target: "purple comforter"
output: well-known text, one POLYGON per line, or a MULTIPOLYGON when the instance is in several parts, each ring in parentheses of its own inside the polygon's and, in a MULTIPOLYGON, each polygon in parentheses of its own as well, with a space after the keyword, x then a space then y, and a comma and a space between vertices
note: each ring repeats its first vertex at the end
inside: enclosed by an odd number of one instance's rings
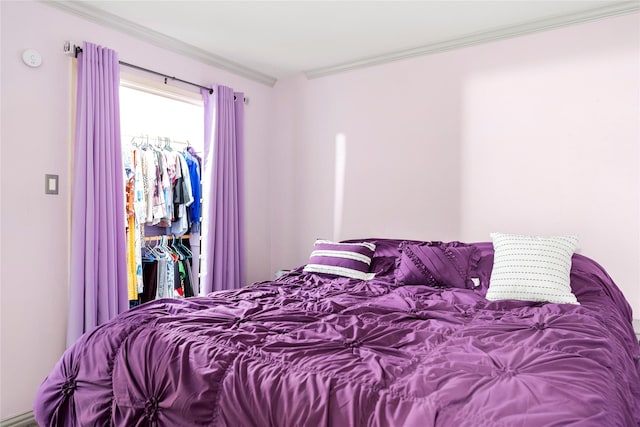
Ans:
POLYGON ((640 426, 640 349, 632 331, 630 307, 605 271, 585 256, 573 255, 572 288, 581 305, 532 303, 513 301, 490 302, 484 299, 493 257, 491 244, 478 244, 483 253, 479 267, 481 286, 473 290, 419 286, 395 286, 393 279, 396 241, 374 240, 379 245, 372 265, 377 277, 369 281, 306 274, 300 268, 275 282, 259 283, 239 290, 218 292, 205 297, 154 301, 131 310, 80 338, 64 355, 39 389, 34 408, 39 425, 108 426, 398 426, 640 426))

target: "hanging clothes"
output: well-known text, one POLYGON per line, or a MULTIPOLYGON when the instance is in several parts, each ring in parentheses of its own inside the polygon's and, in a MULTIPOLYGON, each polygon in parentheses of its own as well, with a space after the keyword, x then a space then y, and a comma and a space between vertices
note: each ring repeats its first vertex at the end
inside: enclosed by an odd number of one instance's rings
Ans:
POLYGON ((193 201, 189 206, 189 213, 190 223, 193 231, 199 231, 199 227, 201 219, 201 180, 199 163, 187 150, 183 154, 188 167, 191 186, 192 189, 193 201))
POLYGON ((134 244, 135 240, 135 215, 133 203, 134 201, 134 173, 132 152, 130 152, 123 156, 123 163, 125 171, 125 214, 127 227, 126 230, 127 254, 127 279, 128 299, 131 300, 137 299, 137 288, 135 262, 135 256, 133 255, 135 250, 134 244))
POLYGON ((187 207, 191 205, 194 201, 193 190, 193 186, 190 177, 188 165, 183 155, 181 153, 176 157, 180 172, 180 180, 176 180, 177 185, 181 186, 174 191, 179 195, 174 200, 174 205, 176 220, 176 225, 172 227, 172 234, 179 236, 187 232, 189 228, 189 221, 187 207))
POLYGON ((155 299, 157 291, 157 271, 158 265, 155 259, 143 258, 143 271, 144 283, 143 292, 139 294, 140 303, 148 302, 155 299))
POLYGON ((132 249, 134 253, 127 258, 134 258, 136 288, 138 293, 142 293, 143 287, 142 260, 142 247, 143 235, 140 221, 140 217, 143 215, 146 208, 146 204, 144 200, 144 185, 143 180, 135 179, 136 176, 140 177, 142 173, 141 156, 140 151, 136 148, 132 150, 133 172, 133 186, 132 190, 133 194, 133 220, 130 226, 133 225, 133 247, 129 246, 129 254, 132 249))
POLYGON ((131 167, 133 174, 133 194, 136 220, 142 225, 152 225, 169 228, 178 220, 183 223, 177 227, 183 232, 171 234, 182 235, 189 227, 198 232, 201 219, 202 200, 201 177, 201 162, 199 157, 192 154, 193 149, 180 152, 172 149, 167 139, 161 138, 165 145, 161 147, 146 143, 139 146, 133 146, 126 155, 135 159, 131 167))
POLYGON ((140 303, 157 298, 195 296, 190 250, 187 256, 164 242, 156 247, 143 247, 145 228, 153 234, 162 233, 180 236, 192 230, 199 231, 201 219, 201 160, 193 148, 189 147, 183 151, 172 149, 169 138, 158 138, 151 144, 146 140, 139 144, 132 143, 123 155, 126 160, 127 232, 127 265, 129 298, 131 302, 140 303))

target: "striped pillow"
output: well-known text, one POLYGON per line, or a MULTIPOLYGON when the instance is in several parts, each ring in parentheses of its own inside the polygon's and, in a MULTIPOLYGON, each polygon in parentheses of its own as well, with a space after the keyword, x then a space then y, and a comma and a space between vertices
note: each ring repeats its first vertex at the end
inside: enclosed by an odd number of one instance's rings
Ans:
POLYGON ((349 243, 337 243, 325 240, 317 240, 315 244, 308 263, 303 270, 304 272, 321 273, 365 280, 371 279, 374 275, 369 272, 371 261, 376 248, 375 244, 367 242, 349 243))
POLYGON ((502 300, 517 300, 559 303, 579 304, 570 287, 570 275, 572 256, 576 248, 578 240, 577 236, 556 236, 548 237, 519 235, 496 233, 491 233, 495 253, 492 272, 486 298, 493 301, 502 300))

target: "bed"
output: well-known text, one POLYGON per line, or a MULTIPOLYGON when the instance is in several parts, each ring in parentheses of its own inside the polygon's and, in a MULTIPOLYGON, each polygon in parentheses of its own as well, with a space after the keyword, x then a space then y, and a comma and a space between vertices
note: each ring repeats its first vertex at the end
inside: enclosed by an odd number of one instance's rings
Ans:
POLYGON ((346 277, 310 269, 323 250, 314 251, 308 263, 272 281, 258 283, 236 290, 216 292, 204 297, 156 300, 136 307, 88 333, 67 350, 38 390, 33 411, 40 426, 536 426, 640 426, 640 348, 633 332, 630 306, 605 270, 591 258, 577 254, 570 254, 570 292, 578 300, 573 304, 498 298, 487 299, 491 276, 498 257, 495 243, 425 242, 387 239, 362 239, 341 244, 373 244, 365 277, 346 277), (420 267, 420 255, 415 249, 432 251, 420 267))

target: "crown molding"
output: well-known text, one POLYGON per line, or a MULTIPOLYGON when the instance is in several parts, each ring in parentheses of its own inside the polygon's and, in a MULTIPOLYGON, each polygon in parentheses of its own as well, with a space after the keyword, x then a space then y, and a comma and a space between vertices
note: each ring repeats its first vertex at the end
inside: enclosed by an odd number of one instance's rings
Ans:
POLYGON ((636 12, 640 10, 640 1, 624 1, 578 13, 568 14, 532 21, 522 24, 510 26, 484 32, 475 33, 462 37, 443 41, 418 47, 331 66, 318 68, 304 71, 305 76, 309 79, 317 78, 356 69, 379 65, 387 63, 436 53, 519 36, 609 17, 636 12))
POLYGON ((276 78, 249 68, 181 41, 112 14, 105 12, 81 2, 75 1, 51 0, 37 0, 41 3, 52 6, 85 19, 114 29, 150 43, 159 47, 164 48, 238 75, 273 87, 277 80, 276 78))

